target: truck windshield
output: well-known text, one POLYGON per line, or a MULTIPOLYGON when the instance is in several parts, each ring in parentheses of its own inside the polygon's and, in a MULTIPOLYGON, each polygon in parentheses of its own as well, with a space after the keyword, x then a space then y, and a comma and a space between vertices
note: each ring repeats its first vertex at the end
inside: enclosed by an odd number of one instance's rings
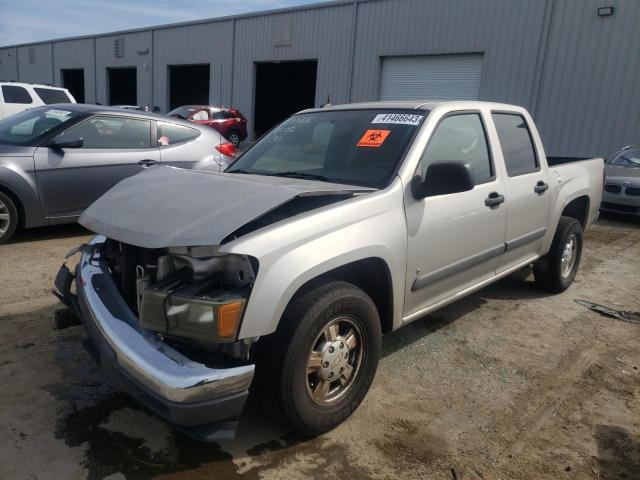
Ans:
POLYGON ((18 145, 25 146, 36 146, 41 138, 50 131, 69 123, 74 119, 84 114, 60 108, 40 107, 21 112, 0 121, 0 144, 18 145))
POLYGON ((427 113, 426 111, 410 110, 332 110, 294 115, 269 132, 235 162, 226 172, 288 177, 379 188, 383 188, 390 182, 427 113))

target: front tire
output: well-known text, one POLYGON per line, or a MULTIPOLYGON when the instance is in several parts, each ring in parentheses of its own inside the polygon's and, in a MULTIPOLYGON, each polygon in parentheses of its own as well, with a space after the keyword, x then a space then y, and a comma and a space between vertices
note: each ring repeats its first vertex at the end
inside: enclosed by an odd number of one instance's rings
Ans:
POLYGON ((583 242, 583 231, 581 225, 576 219, 569 217, 561 217, 549 252, 534 264, 534 275, 535 281, 539 288, 552 293, 560 293, 566 290, 573 282, 577 273, 581 257, 583 242))
POLYGON ((0 192, 0 244, 4 243, 10 239, 15 232, 18 225, 19 219, 18 211, 12 199, 4 193, 0 192))
POLYGON ((294 299, 285 311, 278 331, 274 336, 266 338, 261 352, 265 365, 258 364, 259 374, 266 378, 266 385, 271 387, 281 412, 297 432, 306 436, 315 436, 332 429, 348 418, 363 400, 374 378, 380 354, 381 334, 381 322, 375 305, 368 295, 353 284, 337 281, 320 285, 294 299))

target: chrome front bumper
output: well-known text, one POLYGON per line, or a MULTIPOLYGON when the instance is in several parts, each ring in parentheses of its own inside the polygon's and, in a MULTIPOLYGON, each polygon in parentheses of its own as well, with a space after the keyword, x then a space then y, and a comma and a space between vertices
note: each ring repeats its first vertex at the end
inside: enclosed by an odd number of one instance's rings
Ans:
MULTIPOLYGON (((98 249, 87 248, 83 252, 75 273, 76 295, 71 294, 69 287, 73 280, 65 279, 65 271, 70 274, 64 265, 55 282, 61 295, 80 317, 89 334, 94 356, 112 382, 121 389, 135 397, 152 410, 173 423, 184 426, 203 425, 237 416, 242 411, 254 373, 254 366, 250 365, 231 368, 215 369, 193 361, 160 340, 156 334, 139 327, 138 320, 120 294, 98 249)), ((96 246, 104 242, 104 237, 96 237, 90 244, 96 246)))

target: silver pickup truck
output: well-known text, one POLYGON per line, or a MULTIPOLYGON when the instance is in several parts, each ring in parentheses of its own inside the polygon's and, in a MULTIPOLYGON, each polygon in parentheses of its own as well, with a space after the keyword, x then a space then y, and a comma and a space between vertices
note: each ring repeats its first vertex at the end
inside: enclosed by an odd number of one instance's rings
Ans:
POLYGON ((81 258, 73 274, 63 265, 56 280, 59 296, 80 316, 89 333, 91 349, 110 380, 156 413, 187 430, 214 431, 221 421, 239 416, 250 389, 258 391, 300 433, 314 436, 344 422, 364 398, 374 378, 380 354, 381 336, 533 263, 536 285, 555 294, 569 288, 579 267, 584 229, 597 218, 602 192, 604 160, 598 158, 549 167, 538 132, 527 110, 512 105, 478 102, 385 102, 336 106, 299 112, 272 130, 241 156, 224 174, 155 167, 119 183, 85 211, 79 222, 99 235, 80 248, 81 258))

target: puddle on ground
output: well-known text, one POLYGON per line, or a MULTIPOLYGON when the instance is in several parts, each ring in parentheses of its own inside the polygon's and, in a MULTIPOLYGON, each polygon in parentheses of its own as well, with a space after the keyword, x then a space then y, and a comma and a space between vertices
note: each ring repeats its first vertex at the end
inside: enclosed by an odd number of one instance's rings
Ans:
POLYGON ((140 406, 131 397, 116 391, 82 347, 83 336, 74 332, 68 332, 57 339, 56 363, 60 365, 63 381, 45 387, 62 405, 56 431, 56 438, 61 439, 70 447, 82 447, 85 453, 81 465, 86 468, 88 479, 118 478, 137 479, 166 475, 172 478, 190 478, 213 477, 223 479, 258 479, 268 469, 276 469, 285 476, 288 469, 322 479, 339 477, 362 478, 370 476, 370 472, 353 465, 347 458, 349 447, 321 437, 313 440, 303 440, 288 433, 283 427, 264 414, 258 399, 250 399, 240 420, 235 440, 218 444, 201 442, 186 437, 165 421, 140 406))

